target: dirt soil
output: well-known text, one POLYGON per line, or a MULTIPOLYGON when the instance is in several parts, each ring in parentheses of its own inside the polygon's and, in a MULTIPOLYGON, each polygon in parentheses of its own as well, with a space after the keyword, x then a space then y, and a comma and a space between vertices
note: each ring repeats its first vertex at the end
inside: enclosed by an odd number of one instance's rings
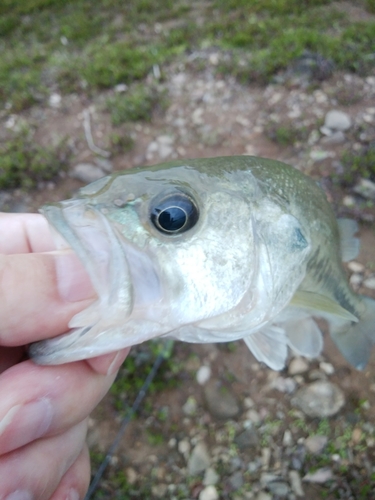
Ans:
MULTIPOLYGON (((375 499, 375 352, 364 372, 357 372, 344 360, 330 339, 326 335, 324 352, 318 360, 308 361, 302 372, 294 373, 287 369, 280 373, 275 373, 256 362, 242 342, 228 345, 192 345, 176 343, 172 357, 157 377, 157 384, 140 411, 130 424, 94 498, 257 499, 304 498, 313 500, 323 498, 375 499), (311 418, 293 404, 297 391, 317 379, 331 382, 343 390, 344 404, 332 417, 311 418), (193 453, 198 443, 204 443, 208 458, 199 471, 192 474, 193 453), (327 436, 328 444, 315 455, 305 447, 306 438, 313 435, 327 436), (229 393, 233 414, 216 411, 209 402, 212 392, 225 401, 229 393), (327 479, 305 479, 316 470, 327 473, 327 479), (209 381, 201 382, 202 367, 207 367, 209 381), (249 440, 243 444, 238 436, 247 431, 249 440), (208 471, 214 469, 217 480, 207 479, 208 471), (336 430, 351 430, 346 440, 336 430)), ((111 158, 113 169, 118 170, 179 158, 251 154, 285 161, 320 181, 337 213, 355 217, 360 223, 361 250, 356 262, 363 265, 353 282, 361 293, 375 297, 374 289, 364 287, 362 281, 375 275, 375 255, 374 210, 370 202, 336 185, 332 178, 340 169, 340 159, 344 150, 362 147, 375 139, 375 77, 360 78, 356 76, 336 73, 328 80, 310 86, 297 78, 264 87, 240 86, 233 78, 216 75, 217 53, 201 51, 164 70, 166 79, 160 84, 167 90, 169 102, 167 110, 153 116, 149 123, 127 124, 123 131, 131 135, 135 145, 131 152, 111 158), (320 131, 326 113, 333 109, 341 110, 351 117, 351 127, 335 142, 320 131), (297 137, 284 146, 273 137, 280 127, 291 128, 297 137), (193 59, 202 59, 205 68, 198 73, 190 67, 193 59), (299 130, 305 135, 298 139, 299 130)), ((91 100, 78 95, 64 97, 57 107, 36 108, 13 117, 14 123, 25 120, 37 127, 37 139, 42 145, 62 136, 68 136, 74 152, 72 166, 82 162, 95 164, 97 157, 88 146, 83 127, 83 111, 89 108, 94 143, 105 150, 112 127, 109 115, 102 107, 104 94, 91 100)), ((89 437, 95 468, 108 449, 118 429, 125 410, 137 393, 133 388, 128 394, 110 393, 92 417, 89 437)), ((6 198, 7 208, 14 211, 35 211, 44 203, 69 197, 84 183, 66 176, 55 183, 41 185, 39 190, 27 195, 17 191, 6 198)), ((154 359, 147 347, 137 347, 132 358, 139 368, 131 373, 131 380, 143 380, 154 359)), ((129 372, 125 365, 123 377, 129 372)))

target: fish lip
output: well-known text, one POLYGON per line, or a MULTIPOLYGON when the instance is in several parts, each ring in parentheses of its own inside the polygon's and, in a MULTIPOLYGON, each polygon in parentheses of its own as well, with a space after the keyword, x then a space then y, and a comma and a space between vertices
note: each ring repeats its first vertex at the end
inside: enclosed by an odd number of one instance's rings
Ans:
MULTIPOLYGON (((118 232, 114 230, 103 212, 95 206, 84 200, 69 200, 43 206, 40 211, 46 218, 50 225, 57 233, 55 237, 58 246, 62 246, 65 242, 76 254, 85 268, 102 305, 107 306, 115 301, 120 288, 127 287, 127 294, 132 298, 132 284, 128 261, 124 249, 124 242, 119 241, 118 232), (121 273, 121 280, 118 278, 121 273)), ((127 314, 130 315, 133 303, 129 301, 127 314)))

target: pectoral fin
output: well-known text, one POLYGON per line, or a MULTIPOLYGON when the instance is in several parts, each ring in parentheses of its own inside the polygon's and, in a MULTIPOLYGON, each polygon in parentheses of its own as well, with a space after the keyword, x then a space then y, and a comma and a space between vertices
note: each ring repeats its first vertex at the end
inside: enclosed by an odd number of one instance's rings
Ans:
POLYGON ((284 329, 272 325, 266 327, 260 331, 256 332, 244 337, 244 341, 257 360, 264 363, 272 369, 275 370, 282 370, 285 366, 288 353, 287 339, 284 329))
POLYGON ((358 322, 358 318, 345 309, 338 303, 328 297, 311 292, 301 291, 297 291, 291 300, 290 305, 312 310, 312 314, 319 316, 319 312, 323 316, 327 314, 339 317, 344 320, 358 322))
POLYGON ((283 327, 286 331, 289 343, 289 347, 299 354, 309 358, 315 358, 320 354, 323 346, 323 341, 322 334, 317 324, 312 318, 308 317, 289 321, 282 324, 283 327))

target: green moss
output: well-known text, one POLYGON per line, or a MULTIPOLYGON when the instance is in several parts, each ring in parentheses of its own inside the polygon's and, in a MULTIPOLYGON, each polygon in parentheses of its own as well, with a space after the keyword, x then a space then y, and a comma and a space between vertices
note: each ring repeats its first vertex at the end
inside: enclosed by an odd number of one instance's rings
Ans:
POLYGON ((119 125, 126 122, 143 121, 150 121, 152 117, 153 112, 157 107, 161 109, 165 107, 165 94, 157 90, 156 88, 140 84, 130 89, 129 92, 117 94, 111 97, 107 101, 107 107, 110 112, 113 125, 119 125))
POLYGON ((375 145, 366 146, 361 152, 352 152, 348 151, 344 153, 341 159, 343 167, 343 172, 337 176, 337 180, 345 186, 350 187, 354 185, 360 178, 369 179, 375 183, 375 145))
POLYGON ((39 182, 53 180, 59 173, 67 168, 67 162, 69 154, 65 141, 63 141, 55 147, 48 148, 44 148, 36 144, 33 138, 33 134, 29 129, 24 128, 10 139, 0 143, 0 154, 1 158, 0 173, 0 189, 18 188, 27 189, 35 188, 39 182))

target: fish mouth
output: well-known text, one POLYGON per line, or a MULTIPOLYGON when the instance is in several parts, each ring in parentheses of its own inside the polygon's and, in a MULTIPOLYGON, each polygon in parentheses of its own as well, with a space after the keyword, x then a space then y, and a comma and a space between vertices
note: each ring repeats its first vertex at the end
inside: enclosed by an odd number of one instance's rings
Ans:
POLYGON ((39 364, 59 364, 97 356, 118 349, 111 342, 107 342, 105 333, 116 325, 123 325, 132 313, 134 302, 133 284, 124 239, 105 215, 105 210, 89 205, 86 200, 69 200, 58 203, 46 205, 40 211, 46 217, 54 233, 57 249, 72 249, 84 265, 99 299, 73 317, 69 323, 70 331, 60 336, 32 344, 29 349, 30 356, 39 364))

